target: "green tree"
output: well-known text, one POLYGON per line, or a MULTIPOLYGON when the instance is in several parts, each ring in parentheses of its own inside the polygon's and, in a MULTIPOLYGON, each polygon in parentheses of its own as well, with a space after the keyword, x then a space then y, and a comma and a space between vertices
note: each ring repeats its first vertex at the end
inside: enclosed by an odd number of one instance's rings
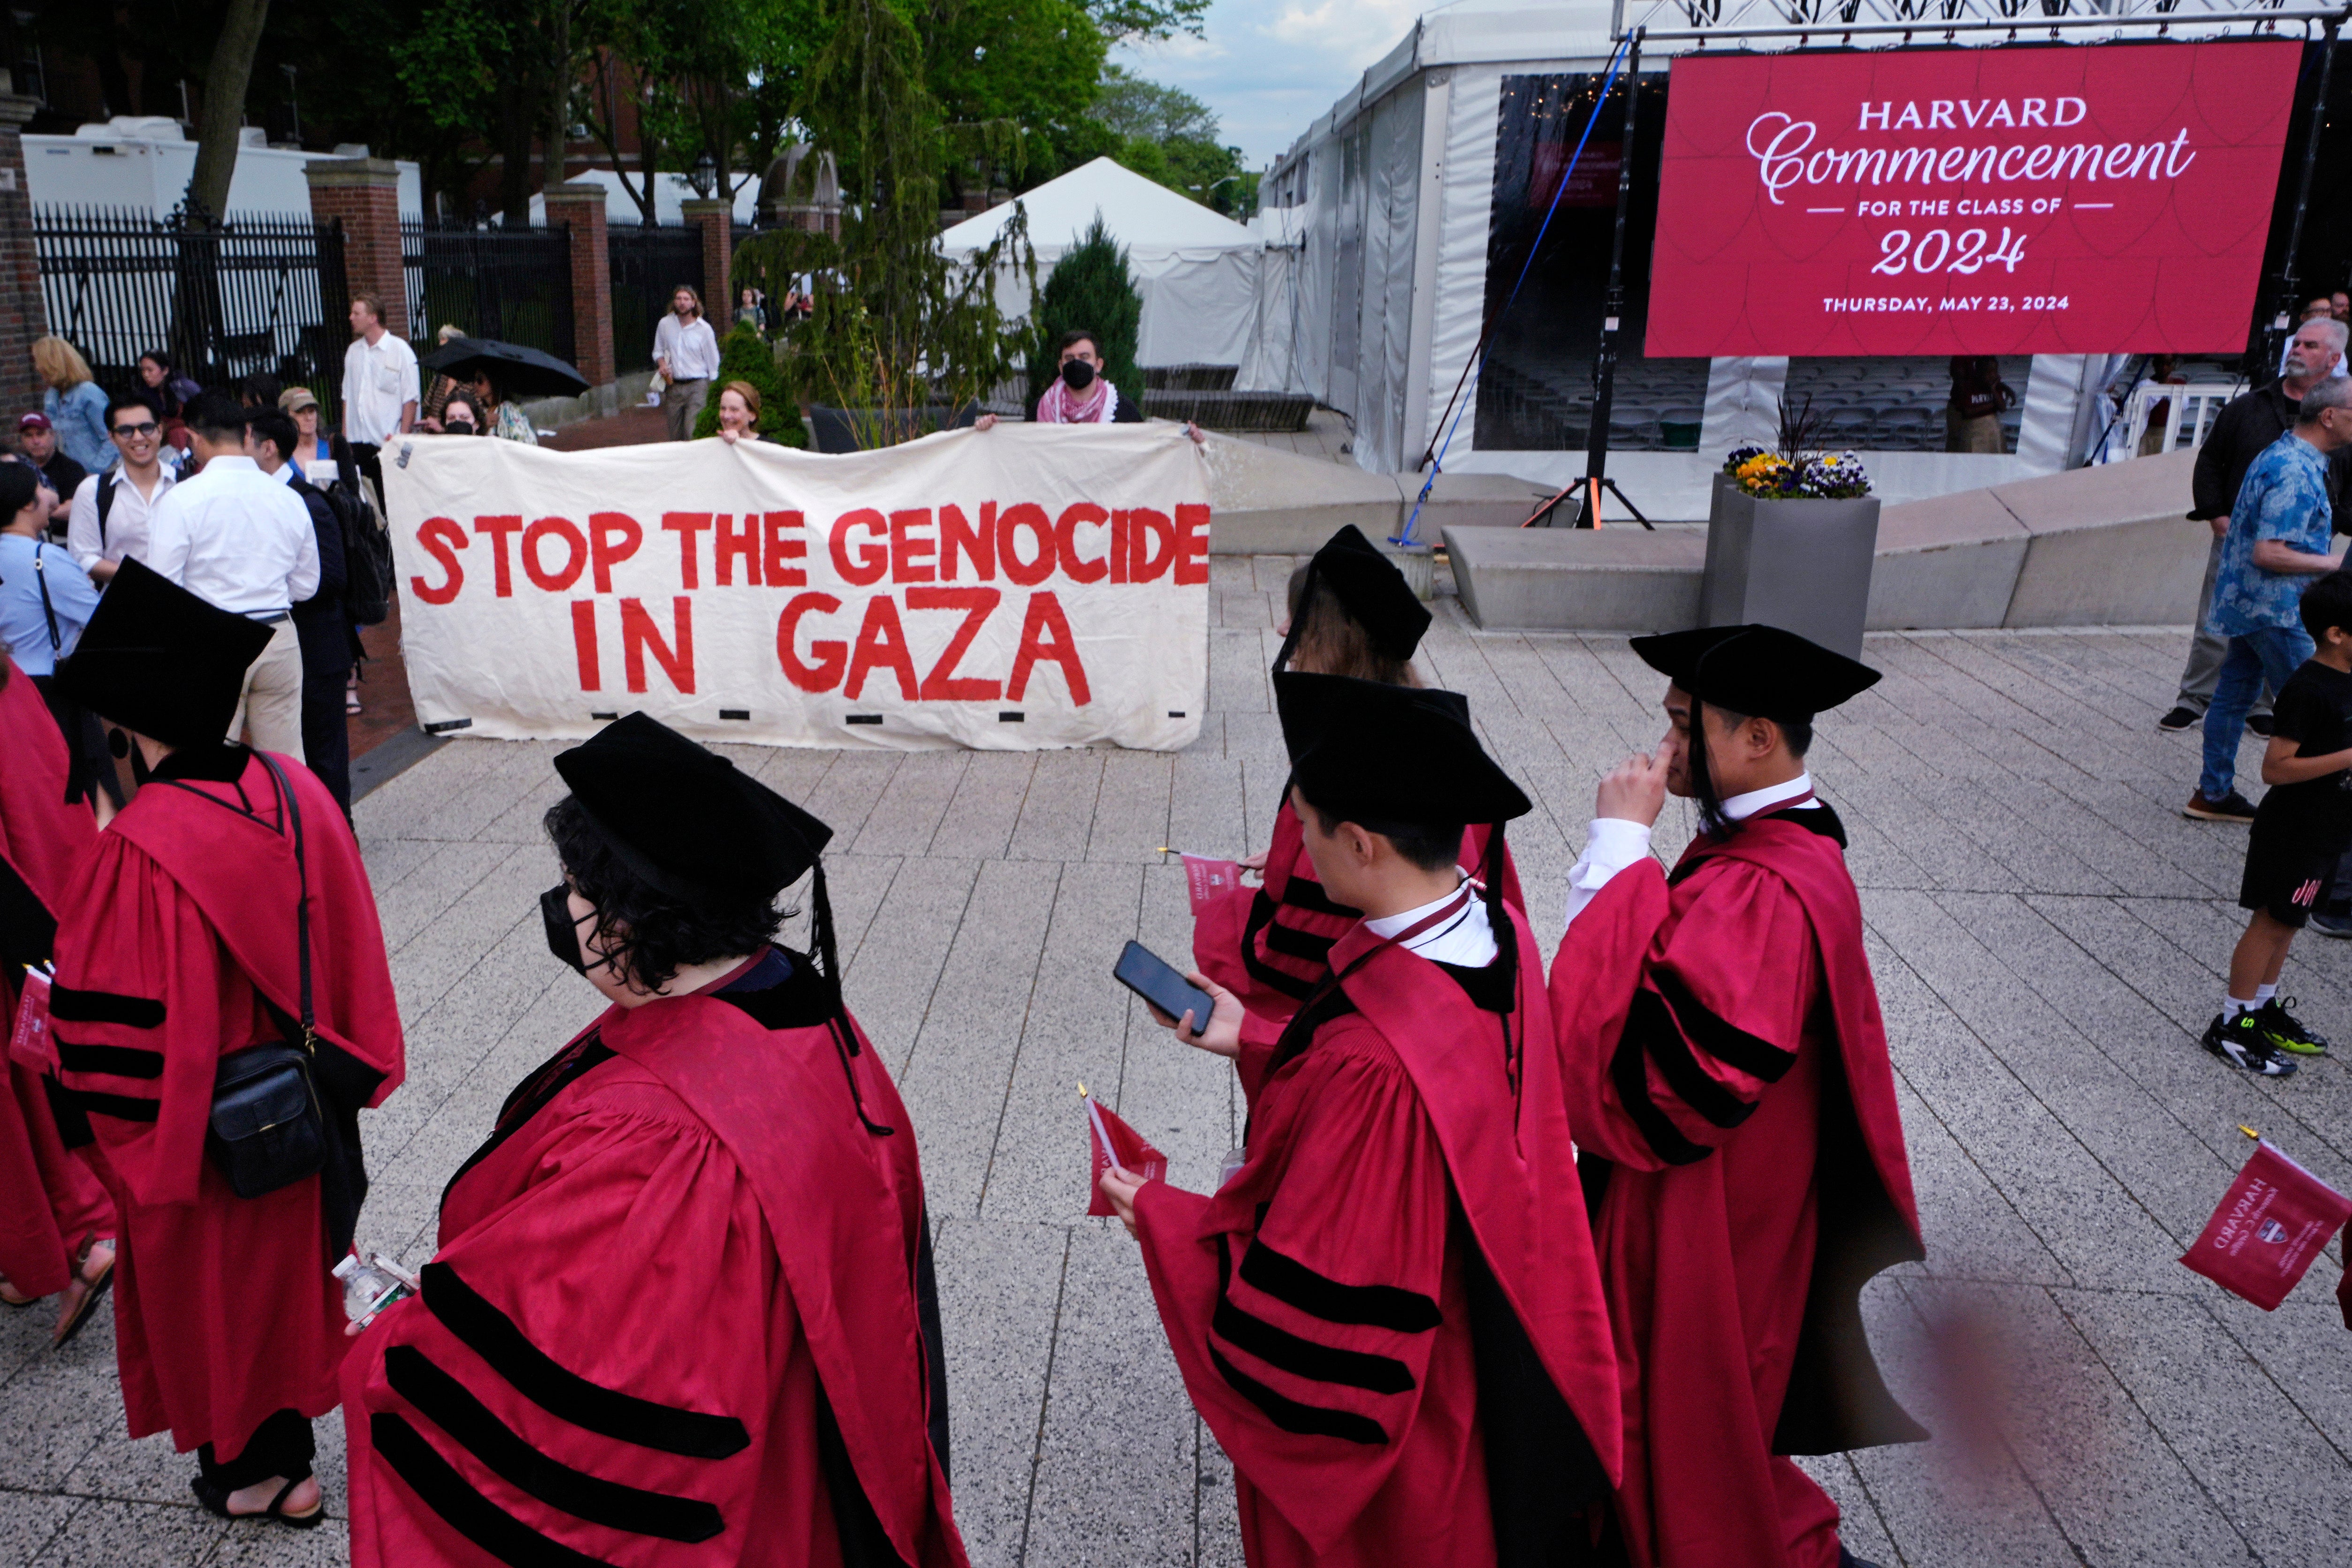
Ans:
POLYGON ((1026 361, 1031 408, 1058 373, 1058 340, 1066 331, 1083 329, 1093 335, 1109 379, 1122 400, 1142 408, 1144 385, 1136 363, 1141 302, 1132 282, 1126 251, 1113 241, 1098 214, 1081 241, 1065 253, 1042 287, 1034 291, 1035 313, 1026 361))

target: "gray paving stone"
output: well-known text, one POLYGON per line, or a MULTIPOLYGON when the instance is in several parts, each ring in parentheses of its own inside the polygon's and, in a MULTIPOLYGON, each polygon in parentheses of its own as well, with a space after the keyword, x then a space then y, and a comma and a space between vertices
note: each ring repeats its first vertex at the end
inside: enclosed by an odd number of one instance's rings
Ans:
POLYGON ((20 1568, 35 1560, 79 1509, 88 1505, 83 1499, 40 1492, 0 1490, 0 1563, 9 1568, 20 1568))
POLYGON ((1069 1227, 961 1219, 936 1220, 935 1252, 949 1377, 956 1516, 975 1568, 1007 1568, 1021 1562, 1050 1363, 1064 1291, 1069 1227))

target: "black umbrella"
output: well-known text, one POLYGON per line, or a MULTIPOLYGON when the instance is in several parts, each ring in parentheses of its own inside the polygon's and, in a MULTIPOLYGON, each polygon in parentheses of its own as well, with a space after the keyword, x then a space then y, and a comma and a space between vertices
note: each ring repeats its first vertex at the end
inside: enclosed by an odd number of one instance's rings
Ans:
POLYGON ((499 340, 459 338, 422 358, 421 365, 462 382, 486 373, 503 397, 575 396, 588 390, 590 384, 572 366, 538 349, 499 340))

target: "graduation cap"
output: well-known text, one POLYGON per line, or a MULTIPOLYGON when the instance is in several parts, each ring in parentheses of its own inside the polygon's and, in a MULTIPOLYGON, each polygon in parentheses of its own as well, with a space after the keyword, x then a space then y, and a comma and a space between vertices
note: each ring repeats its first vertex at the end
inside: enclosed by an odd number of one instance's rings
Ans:
MULTIPOLYGON (((1401 661, 1410 660, 1433 618, 1391 559, 1380 552, 1357 528, 1349 524, 1339 529, 1309 560, 1307 580, 1300 600, 1302 610, 1318 581, 1327 586, 1350 618, 1364 629, 1374 647, 1385 656, 1401 661)), ((1275 667, 1284 669, 1303 628, 1296 617, 1275 667)))
POLYGON ((1394 686, 1347 677, 1280 671, 1274 677, 1297 785, 1321 812, 1381 832, 1384 824, 1413 826, 1499 823, 1529 812, 1531 801, 1484 751, 1468 722, 1466 700, 1457 693, 1394 686))
POLYGON ((215 606, 131 558, 123 559, 81 634, 73 654, 57 664, 57 683, 68 696, 114 724, 175 747, 215 747, 226 738, 241 696, 245 673, 271 640, 271 627, 215 606))
POLYGON ((765 900, 816 866, 832 832, 827 825, 742 772, 733 763, 639 711, 609 724, 591 739, 557 756, 553 764, 593 825, 631 871, 660 892, 681 900, 765 900))
POLYGON ((1881 673, 1780 627, 1754 623, 1705 628, 1630 639, 1632 648, 1643 661, 1698 700, 1731 713, 1771 718, 1778 722, 1809 722, 1814 715, 1838 706, 1878 682, 1881 673))

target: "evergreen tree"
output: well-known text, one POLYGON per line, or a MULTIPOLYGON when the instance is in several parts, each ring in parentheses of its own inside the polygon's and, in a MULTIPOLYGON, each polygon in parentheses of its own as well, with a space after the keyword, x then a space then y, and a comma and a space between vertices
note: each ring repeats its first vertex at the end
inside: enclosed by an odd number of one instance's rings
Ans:
POLYGON ((1027 363, 1030 408, 1058 373, 1058 340, 1066 330, 1084 329, 1093 334, 1108 376, 1122 401, 1142 408, 1144 382, 1136 362, 1141 304, 1129 273, 1127 253, 1108 235, 1099 212, 1082 240, 1066 253, 1034 297, 1034 327, 1027 363))
POLYGON ((794 400, 779 368, 773 350, 749 323, 738 323, 723 340, 721 364, 692 434, 697 437, 714 435, 718 431, 719 392, 729 382, 740 380, 751 384, 760 395, 761 412, 755 426, 761 434, 785 444, 805 447, 807 439, 794 400))

